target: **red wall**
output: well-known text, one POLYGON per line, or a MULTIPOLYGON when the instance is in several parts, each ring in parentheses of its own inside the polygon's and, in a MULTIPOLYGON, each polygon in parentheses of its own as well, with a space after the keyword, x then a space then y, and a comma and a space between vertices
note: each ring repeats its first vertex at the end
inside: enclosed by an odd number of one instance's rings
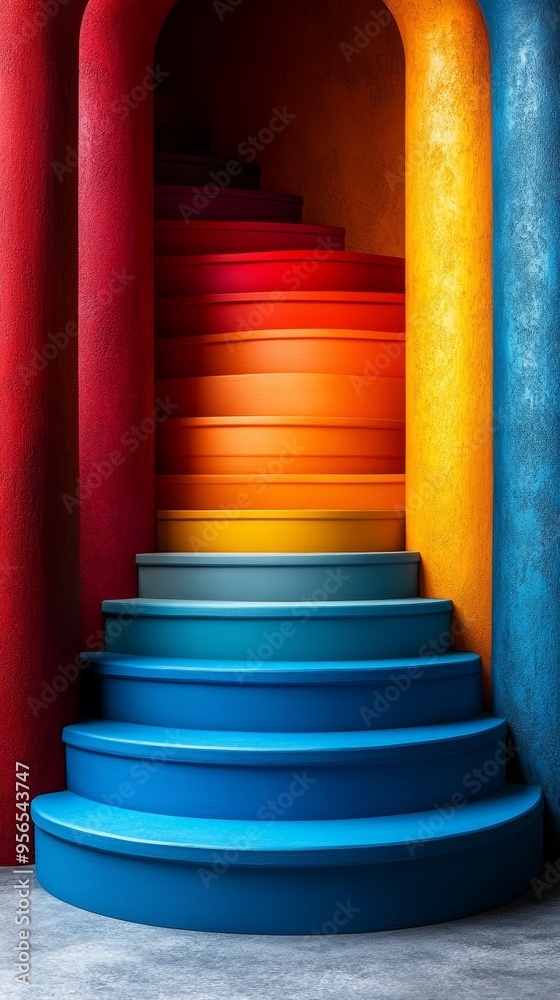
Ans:
POLYGON ((179 0, 164 23, 156 50, 156 61, 170 73, 161 90, 173 95, 185 119, 214 134, 214 152, 232 154, 243 140, 267 126, 275 106, 297 116, 257 157, 263 169, 263 188, 304 194, 304 221, 347 226, 349 250, 404 255, 404 55, 399 32, 383 3, 369 0, 287 0, 277 4, 253 0, 234 0, 234 4, 179 0))

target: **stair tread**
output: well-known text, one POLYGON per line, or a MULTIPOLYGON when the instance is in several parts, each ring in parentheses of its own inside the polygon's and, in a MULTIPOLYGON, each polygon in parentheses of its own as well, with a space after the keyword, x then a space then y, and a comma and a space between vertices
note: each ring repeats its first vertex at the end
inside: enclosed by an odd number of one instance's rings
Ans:
MULTIPOLYGON (((259 201, 278 201, 296 205, 303 205, 303 196, 285 193, 230 187, 220 188, 212 199, 229 198, 235 198, 259 201)), ((193 185, 173 184, 154 184, 155 193, 175 193, 188 195, 192 194, 196 195, 200 194, 199 187, 193 185)))
POLYGON ((192 818, 145 813, 97 803, 66 791, 39 796, 32 804, 32 818, 41 829, 71 843, 120 854, 198 863, 204 861, 215 862, 215 851, 233 851, 227 861, 233 865, 271 866, 359 864, 411 859, 417 855, 410 845, 417 845, 423 856, 435 855, 495 841, 532 824, 542 812, 542 793, 535 787, 507 785, 490 797, 470 802, 455 810, 436 834, 428 827, 435 811, 355 819, 282 821, 278 822, 192 818))
POLYGON ((420 553, 408 551, 393 552, 369 553, 365 552, 351 553, 278 553, 274 554, 252 553, 145 553, 136 555, 136 565, 143 566, 269 566, 334 565, 349 564, 353 565, 420 563, 420 553))
MULTIPOLYGON (((282 291, 282 302, 317 302, 344 303, 363 302, 372 304, 377 302, 388 303, 405 304, 405 294, 400 292, 368 291, 355 292, 351 291, 334 291, 282 291)), ((278 291, 264 291, 252 292, 245 292, 211 293, 203 295, 156 296, 155 302, 167 306, 171 305, 178 306, 234 302, 243 302, 252 303, 260 301, 267 301, 278 302, 278 291)))
POLYGON ((349 764, 371 759, 394 760, 414 754, 415 759, 444 756, 472 750, 507 737, 507 724, 502 718, 480 717, 473 720, 397 729, 334 732, 292 733, 191 730, 101 719, 73 724, 63 729, 63 741, 68 745, 86 750, 118 756, 141 758, 152 755, 154 749, 164 749, 175 763, 186 761, 213 764, 221 763, 254 765, 290 763, 297 766, 323 762, 330 765, 338 761, 349 764))
MULTIPOLYGON (((280 262, 309 261, 313 256, 313 251, 296 249, 294 250, 266 251, 259 251, 236 253, 223 253, 188 255, 155 255, 155 266, 178 266, 182 267, 188 264, 226 264, 280 262)), ((329 250, 327 260, 318 260, 318 264, 333 263, 381 264, 401 270, 405 267, 405 258, 392 256, 342 250, 329 250)))
POLYGON ((99 673, 115 676, 177 681, 198 680, 217 684, 234 680, 238 685, 241 674, 244 684, 291 684, 295 681, 303 681, 307 684, 335 683, 364 682, 380 683, 391 678, 397 671, 418 670, 427 681, 456 676, 479 674, 481 669, 480 655, 473 653, 452 651, 435 656, 411 657, 365 661, 275 661, 274 667, 252 666, 245 661, 225 660, 201 660, 164 656, 141 656, 132 654, 103 652, 85 653, 81 657, 99 673))
MULTIPOLYGON (((107 614, 127 613, 151 617, 171 617, 269 618, 284 617, 290 610, 294 610, 294 619, 303 602, 264 602, 202 601, 148 598, 132 598, 127 600, 109 600, 102 603, 102 611, 107 614)), ((303 603, 305 608, 313 617, 357 618, 362 617, 388 617, 410 614, 426 614, 453 611, 453 601, 431 598, 399 598, 387 600, 303 603)))
MULTIPOLYGON (((154 158, 156 163, 167 161, 179 164, 183 164, 194 163, 198 165, 221 166, 225 166, 233 159, 225 157, 190 153, 175 153, 157 150, 154 152, 154 158)), ((260 174, 261 166, 244 162, 242 166, 243 171, 260 174)))
MULTIPOLYGON (((304 231, 318 234, 331 233, 343 236, 346 231, 344 227, 303 223, 281 222, 250 220, 191 220, 189 224, 189 230, 194 229, 213 231, 222 229, 245 232, 249 231, 264 232, 288 232, 299 233, 304 231)), ((184 220, 166 219, 155 219, 154 223, 155 229, 169 229, 183 232, 185 226, 184 220)))

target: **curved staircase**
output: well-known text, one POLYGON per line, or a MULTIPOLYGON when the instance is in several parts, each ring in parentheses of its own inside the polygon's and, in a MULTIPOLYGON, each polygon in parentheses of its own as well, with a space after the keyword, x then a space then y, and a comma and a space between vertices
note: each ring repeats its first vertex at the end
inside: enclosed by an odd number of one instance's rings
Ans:
POLYGON ((451 601, 419 597, 419 554, 404 551, 404 261, 344 251, 344 230, 301 223, 302 198, 259 191, 259 168, 238 165, 237 184, 215 185, 233 163, 209 157, 209 143, 184 129, 178 144, 164 128, 156 161, 156 396, 170 398, 174 414, 157 430, 158 553, 138 555, 139 598, 105 602, 106 652, 85 655, 95 717, 64 729, 69 789, 35 799, 37 874, 44 888, 69 903, 107 915, 170 927, 254 933, 299 934, 371 931, 457 918, 504 903, 523 892, 541 865, 542 805, 540 790, 505 783, 509 748, 506 722, 482 713, 480 657, 451 649, 451 601))

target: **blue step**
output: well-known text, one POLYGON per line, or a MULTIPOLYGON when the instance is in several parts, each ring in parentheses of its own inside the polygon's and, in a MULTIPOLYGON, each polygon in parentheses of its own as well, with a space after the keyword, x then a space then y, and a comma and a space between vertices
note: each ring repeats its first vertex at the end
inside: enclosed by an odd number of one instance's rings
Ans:
POLYGON ((85 798, 146 812, 196 817, 276 821, 340 819, 421 811, 452 800, 456 794, 465 802, 497 792, 505 783, 507 725, 503 719, 481 718, 472 721, 395 730, 340 733, 251 733, 172 729, 103 720, 75 724, 64 728, 68 789, 85 798))
POLYGON ((350 601, 407 598, 418 597, 419 554, 411 552, 383 553, 301 554, 197 554, 175 553, 141 554, 137 556, 140 598, 239 601, 243 602, 350 601))
POLYGON ((102 607, 105 615, 106 641, 111 651, 151 656, 160 655, 191 658, 244 660, 249 663, 276 660, 364 660, 416 656, 447 652, 451 643, 451 601, 422 598, 397 600, 301 604, 277 603, 248 603, 164 600, 137 598, 124 601, 105 601, 102 607))
POLYGON ((275 662, 272 667, 227 660, 195 660, 110 653, 85 653, 82 658, 92 689, 96 715, 107 719, 189 729, 304 732, 374 730, 460 721, 478 716, 482 711, 481 661, 477 654, 452 652, 438 656, 367 661, 319 662, 275 662))
POLYGON ((47 891, 73 905, 112 917, 154 925, 206 931, 279 934, 354 933, 426 924, 465 917, 503 904, 523 893, 542 868, 542 796, 538 789, 508 785, 491 797, 453 808, 366 819, 288 822, 256 822, 184 818, 144 813, 95 803, 66 791, 42 796, 34 800, 31 813, 36 824, 37 878, 47 891))

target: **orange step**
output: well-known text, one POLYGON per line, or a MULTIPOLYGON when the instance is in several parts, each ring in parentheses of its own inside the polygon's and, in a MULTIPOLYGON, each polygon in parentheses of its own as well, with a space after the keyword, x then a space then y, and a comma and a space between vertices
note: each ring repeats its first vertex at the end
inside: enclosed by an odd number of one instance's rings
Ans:
POLYGON ((301 475, 269 471, 248 475, 156 475, 156 508, 161 509, 217 509, 221 507, 236 509, 344 509, 349 510, 382 509, 405 510, 405 476, 401 474, 383 475, 301 475))
POLYGON ((156 378, 245 374, 286 373, 328 373, 354 376, 353 381, 359 391, 363 382, 373 381, 381 375, 392 377, 405 377, 405 334, 376 331, 302 329, 288 330, 267 330, 185 337, 160 338, 155 341, 155 362, 156 378))
POLYGON ((322 552, 367 552, 398 551, 404 549, 404 518, 395 511, 352 511, 326 510, 288 511, 284 510, 226 511, 218 509, 205 511, 158 511, 157 518, 158 551, 167 552, 322 552))
POLYGON ((344 375, 291 373, 274 373, 161 379, 155 383, 156 398, 164 399, 175 407, 174 417, 198 416, 301 416, 378 418, 388 420, 405 421, 405 379, 381 376, 371 381, 356 385, 352 377, 344 375))
POLYGON ((221 294, 280 290, 295 291, 302 289, 312 291, 388 291, 405 293, 405 275, 404 258, 340 251, 318 250, 313 251, 293 250, 261 253, 245 253, 155 257, 155 293, 162 296, 221 294))
POLYGON ((277 222, 205 221, 192 219, 187 223, 182 220, 155 220, 155 254, 160 255, 191 255, 221 253, 243 253, 279 250, 307 250, 320 249, 343 250, 345 243, 345 229, 340 227, 277 222))
POLYGON ((193 474, 246 474, 280 472, 311 474, 363 474, 404 472, 404 422, 362 419, 325 421, 318 418, 209 417, 190 419, 170 419, 159 428, 157 438, 157 468, 159 473, 193 474))
POLYGON ((223 295, 159 297, 155 300, 156 337, 217 334, 233 331, 268 329, 321 328, 371 330, 403 332, 405 328, 405 295, 392 292, 297 292, 274 291, 223 295))

